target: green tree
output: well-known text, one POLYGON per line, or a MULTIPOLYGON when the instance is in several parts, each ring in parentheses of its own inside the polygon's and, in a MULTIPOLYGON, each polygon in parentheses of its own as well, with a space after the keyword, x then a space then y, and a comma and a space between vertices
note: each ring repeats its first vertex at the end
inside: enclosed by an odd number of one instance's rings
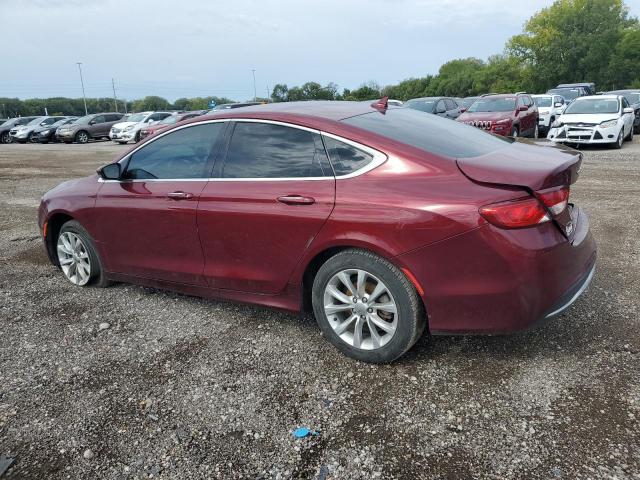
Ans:
POLYGON ((427 91, 430 95, 463 96, 471 95, 479 93, 474 86, 474 79, 486 68, 486 64, 481 60, 473 57, 469 58, 452 60, 442 65, 437 76, 429 85, 427 91))
POLYGON ((615 47, 623 36, 625 30, 637 24, 637 20, 629 17, 627 8, 622 0, 558 0, 549 7, 543 9, 528 20, 524 28, 524 32, 511 38, 507 45, 508 52, 527 63, 535 72, 532 82, 536 90, 543 91, 560 83, 591 81, 604 88, 611 85, 609 69, 615 47))
POLYGON ((629 87, 640 82, 640 29, 637 25, 624 30, 620 41, 617 45, 611 59, 609 71, 610 73, 610 83, 612 88, 620 88, 629 87))
POLYGON ((354 90, 349 90, 345 89, 343 93, 342 98, 344 100, 360 101, 371 100, 377 99, 382 97, 381 89, 379 85, 374 82, 369 82, 362 85, 358 88, 354 90))
POLYGON ((285 102, 289 100, 289 90, 286 84, 276 84, 272 91, 271 98, 273 102, 285 102))
POLYGON ((171 108, 171 104, 165 99, 161 97, 157 96, 147 96, 142 99, 134 101, 132 107, 133 111, 137 111, 158 110, 167 110, 171 108))

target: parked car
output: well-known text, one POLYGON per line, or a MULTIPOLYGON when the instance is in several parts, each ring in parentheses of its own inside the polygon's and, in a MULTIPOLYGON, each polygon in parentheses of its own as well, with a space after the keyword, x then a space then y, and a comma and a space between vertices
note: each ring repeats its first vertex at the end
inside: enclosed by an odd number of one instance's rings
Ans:
POLYGON ((78 119, 73 123, 59 127, 56 133, 58 139, 66 143, 70 143, 74 142, 81 143, 86 143, 91 139, 100 139, 109 137, 109 131, 111 127, 122 119, 123 113, 107 112, 87 115, 78 119))
POLYGON ((559 95, 563 97, 567 105, 571 104, 574 100, 581 97, 586 96, 592 95, 589 90, 579 86, 577 87, 562 87, 551 89, 546 92, 548 94, 555 95, 559 95))
POLYGON ((597 95, 595 83, 591 82, 583 82, 581 83, 559 84, 556 88, 562 89, 563 88, 577 88, 581 89, 585 91, 587 95, 597 95))
POLYGON ((622 148, 624 140, 632 140, 634 132, 634 112, 625 97, 617 95, 600 95, 579 98, 569 105, 563 114, 552 126, 546 138, 555 142, 569 144, 610 144, 615 148, 622 148))
POLYGON ((238 103, 233 103, 221 104, 214 107, 209 113, 217 112, 221 110, 226 110, 233 109, 250 106, 263 105, 263 103, 259 102, 236 102, 238 103))
POLYGON ((550 95, 547 94, 543 95, 531 95, 538 108, 539 119, 538 123, 540 131, 546 134, 551 126, 555 121, 564 111, 567 105, 563 97, 559 95, 550 95))
POLYGON ((187 119, 194 118, 201 115, 207 111, 193 111, 187 112, 177 113, 173 114, 154 124, 147 126, 143 127, 140 131, 139 138, 141 140, 169 126, 187 119))
POLYGON ((67 181, 43 195, 37 218, 50 259, 75 286, 105 286, 113 280, 167 288, 194 295, 272 306, 293 311, 311 307, 323 333, 341 352, 365 362, 390 362, 404 354, 426 330, 432 334, 512 332, 560 314, 583 292, 593 276, 596 248, 585 213, 569 199, 570 185, 577 180, 583 154, 546 141, 542 145, 491 135, 466 125, 406 108, 386 108, 384 98, 370 106, 359 102, 293 102, 238 109, 188 120, 158 133, 89 177, 67 181))
POLYGON ((465 111, 480 97, 476 96, 472 96, 468 97, 465 97, 460 100, 462 101, 457 103, 461 106, 462 114, 465 111))
POLYGON ((10 131, 12 142, 23 143, 31 142, 33 139, 34 131, 42 127, 47 127, 64 118, 63 116, 42 116, 34 119, 30 122, 24 125, 14 127, 10 131))
POLYGON ((538 120, 538 109, 531 96, 525 93, 517 93, 515 94, 490 94, 480 97, 463 113, 458 117, 458 121, 499 135, 516 137, 520 136, 538 138, 539 127, 538 120))
POLYGON ((76 121, 79 117, 65 117, 50 125, 40 127, 34 130, 31 138, 31 142, 36 143, 46 143, 53 142, 57 141, 56 134, 57 129, 62 126, 70 124, 76 121))
POLYGON ((137 113, 132 115, 125 121, 113 125, 109 133, 109 138, 115 142, 121 144, 125 144, 133 140, 135 144, 140 141, 140 131, 145 127, 156 123, 172 115, 172 112, 160 112, 149 111, 137 113))
POLYGON ((625 97, 630 106, 630 107, 634 109, 634 133, 640 133, 640 90, 629 89, 627 90, 622 90, 607 92, 604 94, 619 95, 625 97))
POLYGON ((452 119, 456 119, 461 113, 460 108, 453 98, 447 97, 425 97, 421 98, 409 99, 404 105, 409 108, 425 112, 452 119))
POLYGON ((400 100, 390 99, 389 98, 387 102, 389 106, 399 106, 397 107, 403 106, 404 102, 400 100))
POLYGON ((0 143, 5 144, 11 143, 13 139, 10 134, 11 129, 16 127, 25 125, 39 117, 31 116, 26 117, 18 117, 10 119, 6 121, 0 125, 0 143))

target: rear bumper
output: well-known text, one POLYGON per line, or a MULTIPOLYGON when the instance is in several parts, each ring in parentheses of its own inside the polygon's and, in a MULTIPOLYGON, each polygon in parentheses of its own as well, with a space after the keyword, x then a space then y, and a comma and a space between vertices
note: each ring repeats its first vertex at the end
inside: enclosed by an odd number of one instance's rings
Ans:
POLYGON ((508 333, 529 329, 541 320, 558 315, 572 304, 586 288, 592 277, 596 260, 596 245, 590 232, 587 216, 578 209, 574 236, 569 242, 551 222, 536 227, 514 230, 503 230, 486 224, 469 232, 397 257, 398 261, 412 272, 425 292, 423 299, 426 308, 431 334, 485 334, 508 333))

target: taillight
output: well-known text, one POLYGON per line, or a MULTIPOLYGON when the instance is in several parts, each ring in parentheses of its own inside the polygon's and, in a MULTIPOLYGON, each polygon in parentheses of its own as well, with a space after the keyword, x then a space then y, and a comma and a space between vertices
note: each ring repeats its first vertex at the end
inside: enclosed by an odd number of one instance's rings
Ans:
POLYGON ((568 203, 569 191, 569 187, 562 187, 536 192, 535 193, 536 197, 529 197, 498 203, 487 205, 479 209, 479 213, 490 223, 502 228, 521 228, 528 227, 547 222, 551 220, 550 211, 553 216, 557 216, 565 210, 568 203))
POLYGON ((568 205, 569 191, 569 186, 565 187, 550 189, 536 192, 536 195, 552 213, 554 215, 558 215, 564 211, 568 205))

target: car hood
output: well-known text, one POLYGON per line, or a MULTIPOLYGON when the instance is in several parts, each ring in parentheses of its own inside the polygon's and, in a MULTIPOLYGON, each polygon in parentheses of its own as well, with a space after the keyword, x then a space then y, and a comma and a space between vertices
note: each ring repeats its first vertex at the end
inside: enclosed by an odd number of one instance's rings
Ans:
POLYGON ((47 200, 54 196, 57 196, 65 192, 70 190, 75 193, 80 190, 85 191, 87 190, 92 191, 97 191, 98 184, 97 179, 97 174, 92 174, 92 175, 85 177, 68 180, 61 183, 45 193, 42 200, 47 200))
POLYGON ((125 129, 126 127, 133 126, 137 126, 141 127, 144 125, 149 125, 142 122, 120 122, 113 125, 114 128, 125 129))
POLYGON ((458 121, 497 121, 511 118, 511 112, 465 112, 458 117, 458 121))
POLYGON ((602 122, 619 118, 619 114, 615 113, 603 114, 563 114, 561 117, 561 121, 564 123, 590 123, 597 124, 602 122))

